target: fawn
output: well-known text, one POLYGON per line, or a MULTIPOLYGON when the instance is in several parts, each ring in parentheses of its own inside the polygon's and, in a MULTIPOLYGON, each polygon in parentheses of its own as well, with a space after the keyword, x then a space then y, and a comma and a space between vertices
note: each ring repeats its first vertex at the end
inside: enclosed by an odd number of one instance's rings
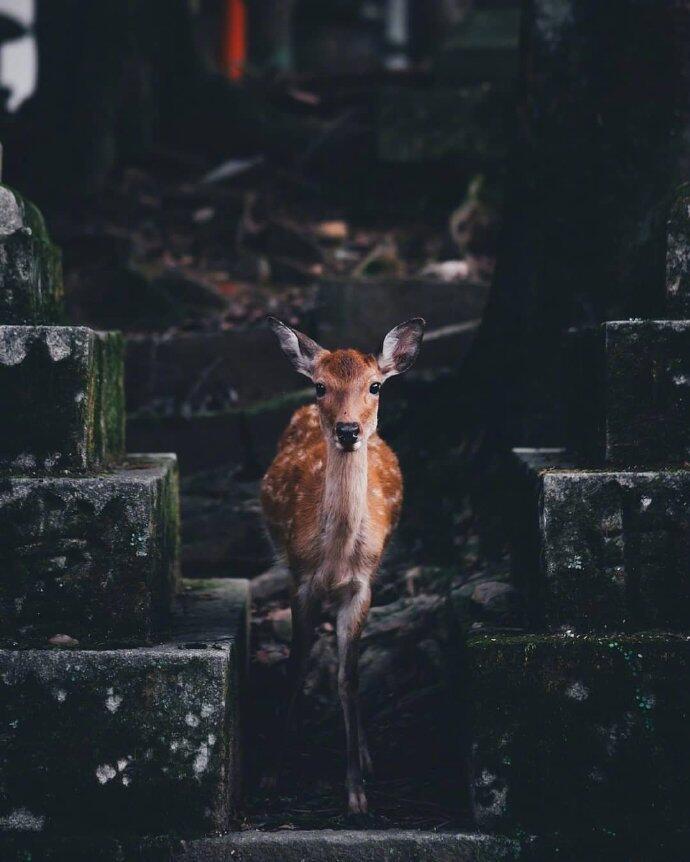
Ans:
MULTIPOLYGON (((370 607, 372 580, 399 516, 402 503, 402 477, 396 455, 377 434, 378 395, 384 380, 408 370, 420 350, 425 322, 417 317, 395 327, 385 337, 376 356, 351 349, 325 350, 310 338, 275 319, 268 318, 283 351, 298 372, 313 380, 317 403, 298 408, 280 439, 277 454, 262 481, 261 500, 266 526, 277 551, 285 556, 293 580, 292 605, 293 634, 289 668, 291 690, 282 724, 283 737, 278 740, 278 758, 282 755, 287 735, 301 694, 318 611, 323 608, 335 611, 338 652, 338 688, 344 716, 347 745, 346 783, 350 813, 367 813, 367 802, 362 783, 362 771, 371 772, 371 761, 363 733, 358 701, 358 641, 370 607)), ((266 787, 275 786, 278 770, 263 781, 266 787)))

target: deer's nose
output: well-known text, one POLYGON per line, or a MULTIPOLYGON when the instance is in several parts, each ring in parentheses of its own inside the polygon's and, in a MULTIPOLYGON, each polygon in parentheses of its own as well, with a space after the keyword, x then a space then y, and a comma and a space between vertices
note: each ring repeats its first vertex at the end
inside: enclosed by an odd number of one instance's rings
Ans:
POLYGON ((345 447, 354 445, 357 441, 361 431, 359 423, 353 422, 337 422, 335 428, 335 432, 339 442, 345 447))

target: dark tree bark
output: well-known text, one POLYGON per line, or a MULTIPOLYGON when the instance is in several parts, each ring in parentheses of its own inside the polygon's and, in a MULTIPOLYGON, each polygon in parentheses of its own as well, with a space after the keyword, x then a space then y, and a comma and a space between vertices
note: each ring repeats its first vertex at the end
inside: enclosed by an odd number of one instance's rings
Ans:
POLYGON ((473 356, 466 369, 466 386, 477 395, 481 423, 510 444, 551 445, 562 443, 559 415, 563 400, 558 359, 562 333, 568 326, 614 318, 663 315, 665 223, 671 193, 687 172, 690 149, 690 4, 685 0, 606 0, 526 0, 524 11, 515 143, 508 171, 504 229, 491 299, 473 356))

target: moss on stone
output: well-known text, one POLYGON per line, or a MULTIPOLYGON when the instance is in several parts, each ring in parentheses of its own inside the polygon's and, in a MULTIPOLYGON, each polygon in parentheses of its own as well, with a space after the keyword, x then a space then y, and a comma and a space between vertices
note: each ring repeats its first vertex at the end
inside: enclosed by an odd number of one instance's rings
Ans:
POLYGON ((51 242, 41 213, 35 206, 9 187, 0 185, 0 323, 26 324, 57 323, 64 321, 61 252, 51 242))
POLYGON ((479 825, 510 829, 517 827, 543 834, 559 830, 568 833, 597 828, 639 834, 655 829, 688 828, 690 819, 685 804, 690 787, 690 743, 685 729, 690 700, 690 638, 662 633, 629 636, 500 636, 470 639, 468 649, 474 718, 474 785, 479 825))
POLYGON ((200 649, 181 649, 176 646, 93 652, 0 651, 0 700, 3 704, 3 745, 0 751, 0 815, 10 830, 18 812, 27 812, 40 832, 63 834, 149 834, 214 832, 227 829, 233 808, 234 782, 238 779, 232 754, 237 726, 236 705, 239 689, 234 643, 200 649))
POLYGON ((0 480, 0 565, 4 576, 0 580, 0 643, 43 644, 55 633, 67 634, 88 645, 149 641, 166 623, 176 588, 179 535, 178 477, 175 457, 169 456, 131 456, 127 464, 92 476, 13 477, 0 480))
POLYGON ((117 333, 97 333, 85 327, 30 326, 0 326, 0 408, 3 418, 0 428, 0 470, 19 473, 57 473, 67 471, 82 471, 113 462, 122 455, 124 448, 124 400, 122 378, 122 339, 117 333))

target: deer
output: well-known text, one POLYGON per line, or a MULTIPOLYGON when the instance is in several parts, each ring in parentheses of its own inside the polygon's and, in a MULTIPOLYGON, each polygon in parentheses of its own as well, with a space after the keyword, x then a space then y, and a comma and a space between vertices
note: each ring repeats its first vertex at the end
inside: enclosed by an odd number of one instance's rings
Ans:
POLYGON ((346 742, 346 787, 349 813, 367 814, 363 775, 372 773, 372 764, 363 729, 358 697, 358 664, 360 636, 371 606, 372 582, 399 518, 403 499, 403 480, 397 457, 377 433, 379 395, 385 380, 409 370, 420 350, 425 324, 423 318, 412 318, 387 332, 377 352, 370 355, 354 349, 327 350, 303 333, 272 317, 267 320, 294 369, 313 382, 316 402, 297 408, 279 441, 276 454, 261 483, 261 502, 265 526, 278 555, 287 563, 291 578, 292 639, 288 668, 289 697, 285 702, 274 772, 267 773, 262 783, 269 791, 277 785, 282 754, 302 693, 319 613, 325 609, 335 614, 338 655, 338 692, 344 719, 346 742))

